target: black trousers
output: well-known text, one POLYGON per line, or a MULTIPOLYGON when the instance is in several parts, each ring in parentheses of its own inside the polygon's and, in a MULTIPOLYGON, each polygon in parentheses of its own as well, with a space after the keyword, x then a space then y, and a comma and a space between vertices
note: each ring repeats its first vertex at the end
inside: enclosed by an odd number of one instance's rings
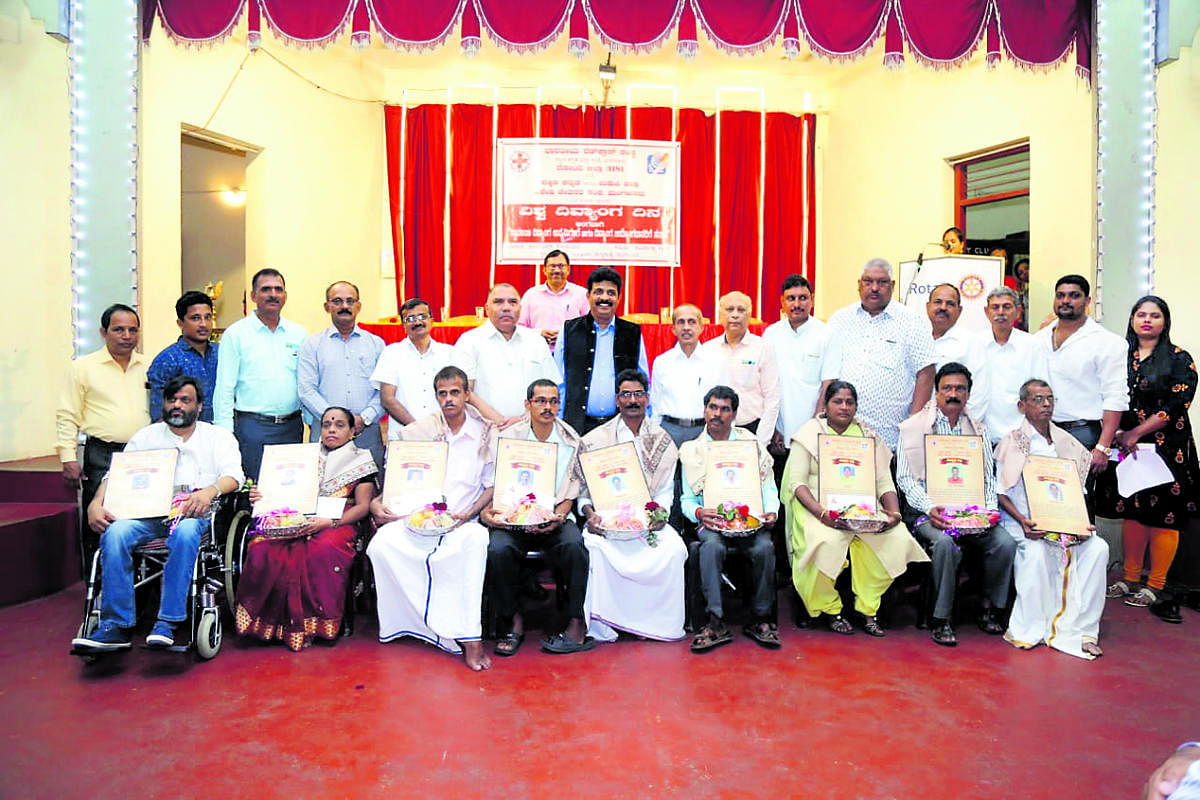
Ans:
POLYGON ((88 436, 83 450, 80 529, 80 549, 82 564, 82 574, 86 578, 91 566, 92 558, 99 545, 100 535, 88 527, 88 508, 97 493, 100 484, 109 470, 113 453, 122 451, 126 443, 111 442, 88 436))
POLYGON ((526 553, 533 550, 542 551, 553 568, 561 572, 566 583, 567 618, 582 618, 589 567, 589 556, 578 525, 569 519, 556 531, 544 534, 529 533, 491 527, 487 558, 486 586, 496 615, 507 624, 518 611, 519 575, 522 562, 526 553))

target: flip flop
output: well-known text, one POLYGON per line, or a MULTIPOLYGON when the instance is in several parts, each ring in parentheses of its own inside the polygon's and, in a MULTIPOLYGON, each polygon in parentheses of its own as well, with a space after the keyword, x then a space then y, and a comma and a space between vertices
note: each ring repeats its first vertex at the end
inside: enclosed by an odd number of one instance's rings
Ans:
POLYGON ((587 635, 582 643, 575 641, 564 633, 560 633, 541 642, 541 650, 551 654, 570 654, 588 651, 596 646, 595 640, 587 635))
POLYGON ((525 633, 520 633, 510 632, 497 640, 493 650, 495 655, 503 657, 510 657, 515 655, 519 649, 525 638, 525 633), (508 649, 502 649, 502 645, 506 645, 508 649))

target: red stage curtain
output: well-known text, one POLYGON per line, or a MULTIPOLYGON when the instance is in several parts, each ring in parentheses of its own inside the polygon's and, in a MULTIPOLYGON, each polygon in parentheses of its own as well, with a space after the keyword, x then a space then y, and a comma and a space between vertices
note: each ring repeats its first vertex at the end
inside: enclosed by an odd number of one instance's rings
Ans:
POLYGON ((755 307, 756 317, 765 320, 773 320, 783 278, 792 273, 800 273, 813 280, 804 258, 804 217, 806 186, 809 166, 804 147, 804 128, 807 118, 772 113, 767 119, 766 127, 768 160, 763 191, 764 214, 762 302, 755 307))
MULTIPOLYGON (((444 221, 445 217, 445 160, 446 146, 445 131, 446 109, 445 105, 420 105, 408 109, 406 122, 405 159, 404 253, 405 257, 404 297, 420 297, 428 301, 434 314, 440 319, 446 300, 444 289, 445 261, 444 221)), ((389 163, 399 163, 399 154, 389 155, 389 163)))
POLYGON ((713 183, 715 162, 714 117, 698 109, 679 109, 679 140, 681 144, 681 267, 676 285, 675 303, 690 302, 699 306, 705 316, 715 320, 714 285, 714 248, 713 183))
MULTIPOLYGON (((536 112, 533 104, 505 104, 498 107, 499 115, 498 119, 497 136, 501 138, 533 138, 536 133, 536 112)), ((500 265, 495 266, 496 283, 509 282, 523 292, 526 288, 534 285, 542 280, 540 264, 530 265, 500 265)))
POLYGON ((785 0, 763 0, 757 3, 748 3, 743 0, 705 0, 694 3, 698 21, 709 37, 723 50, 730 51, 751 52, 764 49, 774 43, 782 30, 784 14, 790 4, 785 0))
POLYGON ((460 19, 463 9, 463 0, 371 0, 369 8, 375 29, 388 47, 419 50, 442 46, 453 32, 460 19))
MULTIPOLYGON (((663 307, 671 307, 671 286, 672 272, 678 272, 678 268, 634 266, 628 272, 628 280, 630 284, 631 310, 656 313, 663 307)), ((629 139, 672 141, 672 109, 660 107, 647 108, 635 108, 630 110, 630 120, 629 139)))
MULTIPOLYGON (((758 270, 759 238, 758 233, 759 187, 761 156, 760 113, 751 111, 723 111, 720 120, 720 173, 715 177, 719 183, 719 224, 717 245, 719 254, 719 295, 736 290, 744 292, 754 300, 758 291, 758 270)), ((753 310, 755 316, 760 316, 759 304, 755 302, 753 310)))
POLYGON ((510 0, 473 0, 482 25, 498 45, 514 52, 529 51, 540 49, 552 43, 563 31, 574 0, 523 0, 519 3, 514 3, 510 0))
POLYGON ((587 17, 587 21, 605 46, 617 52, 628 53, 634 52, 643 53, 649 52, 662 45, 674 29, 686 0, 586 0, 583 4, 587 17))
POLYGON ((474 313, 476 306, 483 305, 488 290, 492 260, 491 249, 493 130, 493 111, 491 106, 456 104, 451 109, 450 127, 452 147, 449 219, 449 250, 452 280, 449 306, 451 316, 474 313))
POLYGON ((325 43, 339 36, 348 22, 356 4, 354 0, 327 0, 323 3, 309 2, 298 3, 293 0, 258 0, 264 17, 274 33, 294 44, 304 45, 325 43))

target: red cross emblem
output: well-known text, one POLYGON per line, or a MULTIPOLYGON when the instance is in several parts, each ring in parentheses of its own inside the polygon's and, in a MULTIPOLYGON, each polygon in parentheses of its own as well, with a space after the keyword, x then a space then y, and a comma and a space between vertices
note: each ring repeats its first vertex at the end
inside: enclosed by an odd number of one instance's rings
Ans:
POLYGON ((524 172, 528 167, 531 161, 523 151, 518 151, 510 157, 510 163, 517 172, 524 172))

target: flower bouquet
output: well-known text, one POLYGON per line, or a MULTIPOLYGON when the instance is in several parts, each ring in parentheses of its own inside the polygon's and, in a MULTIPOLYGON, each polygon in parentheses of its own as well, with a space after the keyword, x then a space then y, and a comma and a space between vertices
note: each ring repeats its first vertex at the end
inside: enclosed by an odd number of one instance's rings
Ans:
POLYGON ((723 501, 716 510, 721 520, 714 529, 724 535, 734 537, 744 537, 752 535, 762 524, 758 518, 750 515, 748 505, 739 505, 729 501, 723 501))
POLYGON ((457 522, 448 511, 447 503, 442 502, 435 502, 426 505, 411 513, 406 520, 406 528, 415 535, 436 537, 443 535, 455 527, 457 522))
POLYGON ((963 507, 949 508, 944 509, 943 515, 952 522, 952 527, 945 532, 954 537, 965 534, 974 534, 982 532, 1000 522, 1000 512, 972 505, 963 507))
POLYGON ((256 517, 256 526, 253 533, 258 536, 271 539, 286 539, 299 537, 308 520, 306 516, 293 509, 285 508, 268 511, 260 516, 256 517))
POLYGON ((168 536, 174 533, 177 526, 182 520, 182 506, 191 496, 191 492, 177 492, 172 498, 170 509, 165 519, 168 526, 168 536))
POLYGON ((621 504, 616 511, 598 512, 601 517, 601 527, 606 538, 618 541, 642 538, 652 547, 658 546, 657 532, 650 528, 655 525, 666 520, 668 511, 653 501, 649 501, 642 509, 636 509, 629 503, 621 504))
POLYGON ((850 504, 841 508, 828 510, 828 515, 837 529, 861 532, 877 533, 885 529, 887 525, 887 520, 879 517, 873 510, 861 504, 850 504))
POLYGON ((537 504, 535 495, 531 493, 519 499, 515 505, 501 516, 501 521, 508 527, 520 530, 531 531, 541 530, 547 527, 549 523, 557 522, 558 518, 553 512, 537 504))

